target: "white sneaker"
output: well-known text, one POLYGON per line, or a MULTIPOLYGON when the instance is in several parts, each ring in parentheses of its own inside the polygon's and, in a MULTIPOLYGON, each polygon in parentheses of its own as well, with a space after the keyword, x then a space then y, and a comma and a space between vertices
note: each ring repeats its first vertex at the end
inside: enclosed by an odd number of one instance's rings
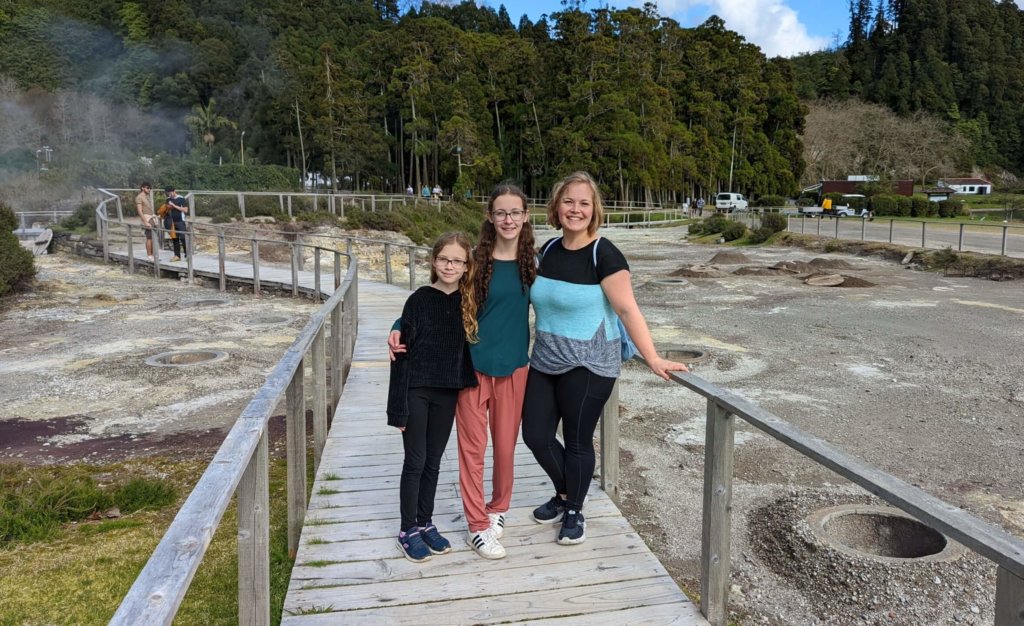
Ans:
POLYGON ((148 258, 148 261, 153 262, 154 260, 154 256, 150 255, 146 258, 148 258))
POLYGON ((482 557, 488 559, 500 559, 506 557, 506 550, 499 542, 495 536, 491 528, 475 533, 467 530, 467 544, 482 557))
POLYGON ((505 517, 505 513, 488 513, 490 524, 489 528, 493 533, 496 539, 501 539, 504 533, 505 517))

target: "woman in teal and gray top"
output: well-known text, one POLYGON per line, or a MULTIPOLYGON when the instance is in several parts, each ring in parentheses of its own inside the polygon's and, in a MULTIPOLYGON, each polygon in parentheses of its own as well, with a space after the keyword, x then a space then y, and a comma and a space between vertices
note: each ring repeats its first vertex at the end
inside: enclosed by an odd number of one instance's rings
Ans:
MULTIPOLYGON (((467 542, 481 557, 500 560, 506 553, 500 542, 511 497, 514 477, 514 452, 521 422, 528 366, 529 328, 528 324, 529 290, 536 276, 536 259, 533 230, 528 220, 526 195, 514 184, 501 184, 493 190, 488 202, 486 220, 482 223, 479 240, 474 251, 474 274, 472 278, 478 310, 478 342, 469 346, 479 385, 460 391, 456 411, 461 493, 468 527, 467 542), (485 502, 483 476, 488 430, 493 444, 494 465, 490 500, 485 502)), ((392 331, 388 348, 393 352, 402 351, 399 332, 392 331)))
POLYGON ((567 546, 585 541, 585 526, 582 509, 595 466, 593 435, 621 367, 620 331, 616 319, 620 319, 653 373, 668 380, 668 371, 686 371, 686 365, 666 360, 657 353, 648 328, 633 294, 628 263, 616 246, 596 234, 604 215, 597 183, 587 173, 577 172, 555 185, 548 206, 548 222, 564 235, 543 245, 537 277, 530 292, 536 318, 534 346, 529 370, 522 425, 524 441, 550 478, 556 494, 532 513, 537 523, 562 523, 556 541, 567 546), (563 443, 555 436, 560 421, 563 427, 563 443))

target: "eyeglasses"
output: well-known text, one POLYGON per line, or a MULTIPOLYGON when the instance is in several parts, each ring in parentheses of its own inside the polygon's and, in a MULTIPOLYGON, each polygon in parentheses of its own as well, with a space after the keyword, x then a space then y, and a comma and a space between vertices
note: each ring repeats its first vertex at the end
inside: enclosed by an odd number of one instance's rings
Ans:
POLYGON ((503 222, 506 218, 510 218, 515 222, 519 222, 523 220, 526 212, 521 210, 503 211, 505 210, 497 210, 491 212, 492 217, 499 222, 503 222))
POLYGON ((440 267, 445 267, 450 264, 456 269, 461 269, 466 265, 467 261, 462 259, 455 259, 439 256, 434 259, 434 264, 440 267))

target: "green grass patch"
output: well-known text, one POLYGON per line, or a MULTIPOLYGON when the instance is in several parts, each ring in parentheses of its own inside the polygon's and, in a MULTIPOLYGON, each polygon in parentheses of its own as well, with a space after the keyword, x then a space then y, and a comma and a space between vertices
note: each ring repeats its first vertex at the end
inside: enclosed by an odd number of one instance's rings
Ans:
POLYGON ((340 490, 332 489, 327 487, 321 486, 317 491, 317 495, 334 495, 342 493, 340 490))
POLYGON ((338 563, 337 561, 325 560, 314 560, 300 564, 307 567, 319 568, 326 567, 338 563))
POLYGON ((340 476, 334 473, 328 473, 323 476, 322 480, 326 481, 330 481, 341 480, 340 476))
MULTIPOLYGON (((204 461, 181 461, 151 458, 106 466, 80 466, 26 469, 20 467, 0 466, 5 494, 20 485, 18 492, 23 497, 31 490, 38 490, 50 502, 75 504, 69 508, 77 511, 88 508, 80 503, 97 497, 94 489, 111 496, 120 491, 128 507, 139 507, 135 513, 118 519, 62 522, 44 539, 5 542, 5 549, 0 550, 0 586, 3 608, 0 617, 1 624, 106 624, 136 578, 184 500, 208 464, 204 461), (167 489, 132 483, 135 478, 153 480, 173 487, 176 495, 169 506, 155 505, 168 494, 167 489), (39 486, 26 484, 25 476, 41 477, 39 486), (66 484, 59 488, 52 484, 56 477, 66 484)), ((196 625, 237 623, 237 514, 233 504, 225 513, 175 619, 175 624, 196 625)), ((287 554, 286 460, 273 458, 270 468, 271 529, 270 538, 271 617, 274 624, 279 624, 293 561, 287 554)))

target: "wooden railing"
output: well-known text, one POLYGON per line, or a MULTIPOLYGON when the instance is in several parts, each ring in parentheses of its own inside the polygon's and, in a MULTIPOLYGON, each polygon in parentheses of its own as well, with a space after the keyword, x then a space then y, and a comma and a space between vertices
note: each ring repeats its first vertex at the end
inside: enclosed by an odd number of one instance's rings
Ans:
MULTIPOLYGON (((240 192, 195 190, 189 191, 179 190, 187 200, 192 218, 208 215, 207 203, 228 200, 232 202, 243 219, 252 216, 251 204, 259 200, 265 213, 268 201, 281 213, 293 217, 301 212, 326 212, 341 218, 345 217, 346 208, 357 208, 367 212, 390 211, 403 206, 426 207, 440 211, 448 204, 447 200, 433 198, 425 199, 418 195, 296 192, 240 192)), ((604 227, 648 227, 680 223, 688 217, 684 208, 645 204, 605 203, 604 227)), ((546 225, 546 205, 532 203, 528 206, 531 222, 536 226, 546 225)), ((118 197, 118 218, 123 220, 122 199, 127 202, 138 190, 110 189, 104 193, 112 193, 118 197)), ((151 199, 156 200, 156 192, 151 192, 151 199)), ((487 198, 473 198, 485 203, 487 198)), ((133 204, 129 214, 134 215, 133 204)))
MULTIPOLYGON (((995 602, 995 626, 1024 626, 1024 541, 834 447, 823 440, 803 432, 777 416, 729 391, 688 373, 672 373, 673 381, 707 398, 700 580, 700 609, 713 626, 727 624, 730 563, 731 499, 732 491, 735 420, 739 418, 819 464, 833 471, 994 563, 998 567, 995 602)), ((618 417, 617 396, 615 391, 602 417, 601 466, 602 480, 612 479, 605 487, 613 497, 617 494, 618 459, 618 417)))
MULTIPOLYGON (((347 256, 347 269, 343 277, 339 270, 334 273, 334 292, 311 318, 240 415, 110 621, 116 625, 168 624, 172 621, 226 509, 234 495, 237 505, 238 594, 239 622, 245 624, 270 624, 269 485, 268 420, 283 395, 286 401, 288 545, 289 553, 295 555, 306 507, 306 444, 305 397, 313 397, 313 444, 314 464, 318 464, 326 441, 329 408, 336 408, 342 393, 345 375, 351 366, 354 343, 358 328, 358 262, 354 257, 335 251, 335 267, 339 269, 341 256, 347 256), (305 378, 305 366, 311 365, 312 381, 305 378)), ((105 191, 108 197, 97 208, 98 229, 104 242, 104 257, 109 256, 109 234, 115 222, 107 219, 107 208, 116 196, 105 191)), ((327 296, 316 283, 317 297, 327 296)), ((258 246, 254 248, 254 258, 258 258, 258 246)), ((258 289, 258 273, 253 276, 258 289)))

